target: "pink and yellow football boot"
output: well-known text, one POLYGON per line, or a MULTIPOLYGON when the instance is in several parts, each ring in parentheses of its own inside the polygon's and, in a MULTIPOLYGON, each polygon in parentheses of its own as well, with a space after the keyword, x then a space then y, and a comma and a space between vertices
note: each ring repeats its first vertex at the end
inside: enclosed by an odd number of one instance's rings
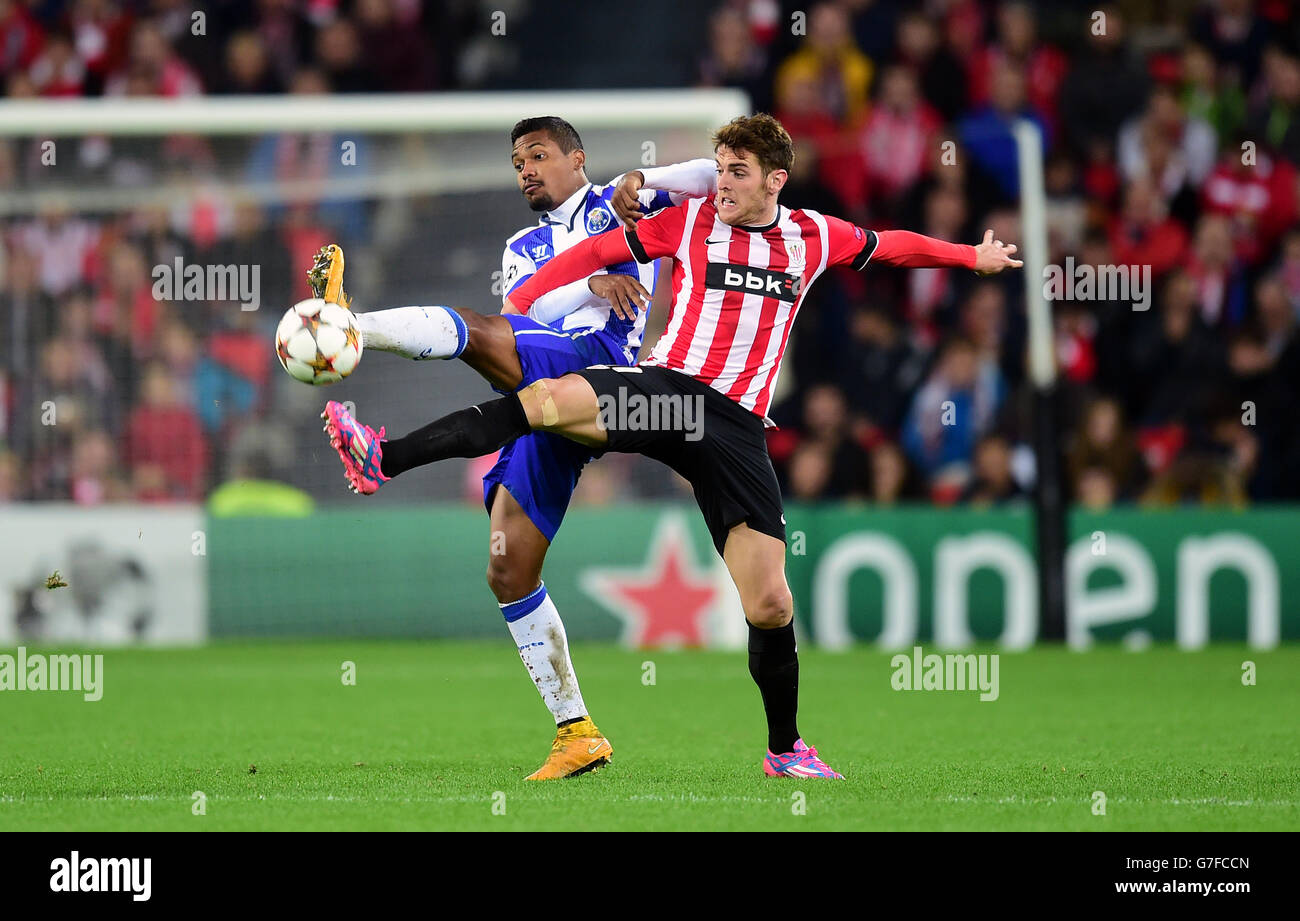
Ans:
POLYGON ((800 739, 794 743, 794 751, 783 754, 775 754, 769 750, 766 755, 763 766, 765 774, 772 777, 783 777, 825 779, 844 779, 843 775, 836 772, 820 759, 815 748, 809 747, 800 739))
POLYGON ((384 475, 381 470, 382 444, 385 438, 385 430, 382 426, 378 432, 356 420, 340 402, 329 401, 320 416, 325 420, 324 430, 329 436, 331 445, 336 449, 344 465, 349 488, 356 493, 367 495, 372 494, 391 478, 384 475))

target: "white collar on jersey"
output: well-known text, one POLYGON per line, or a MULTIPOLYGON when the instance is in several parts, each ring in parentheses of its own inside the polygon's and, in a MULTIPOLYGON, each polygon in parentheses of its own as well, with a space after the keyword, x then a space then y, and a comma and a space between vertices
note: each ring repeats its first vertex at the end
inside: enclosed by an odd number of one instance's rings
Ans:
POLYGON ((593 187, 593 183, 588 182, 557 207, 543 215, 541 222, 549 224, 562 224, 572 231, 574 219, 585 199, 587 192, 593 187))

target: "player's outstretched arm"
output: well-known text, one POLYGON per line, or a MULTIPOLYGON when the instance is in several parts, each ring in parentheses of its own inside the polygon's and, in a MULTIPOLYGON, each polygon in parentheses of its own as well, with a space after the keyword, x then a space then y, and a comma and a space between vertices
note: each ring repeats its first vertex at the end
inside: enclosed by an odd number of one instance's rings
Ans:
POLYGON ((548 291, 589 276, 603 267, 629 261, 634 257, 624 233, 611 231, 585 240, 554 257, 506 298, 503 312, 507 307, 526 315, 536 300, 548 291))
POLYGON ((669 192, 674 196, 674 204, 679 203, 678 198, 697 198, 712 196, 716 190, 717 166, 713 159, 700 158, 680 163, 634 170, 616 178, 617 187, 611 198, 611 204, 617 217, 630 229, 645 215, 641 208, 642 203, 641 189, 646 189, 669 192))
POLYGON ((1020 268, 1024 263, 1012 257, 1018 248, 1013 244, 1006 244, 993 238, 993 231, 988 229, 981 244, 975 246, 956 244, 908 231, 877 231, 878 244, 870 256, 871 260, 908 268, 965 267, 985 275, 998 273, 1008 268, 1020 268))

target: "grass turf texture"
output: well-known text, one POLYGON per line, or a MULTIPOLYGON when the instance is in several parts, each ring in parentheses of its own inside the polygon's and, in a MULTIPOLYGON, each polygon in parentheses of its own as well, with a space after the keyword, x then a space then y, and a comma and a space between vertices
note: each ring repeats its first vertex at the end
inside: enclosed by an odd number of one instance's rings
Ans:
POLYGON ((557 829, 694 830, 1247 830, 1300 828, 1300 648, 1261 652, 1225 645, 1194 654, 1158 647, 1137 654, 1107 647, 1080 654, 1050 648, 1000 656, 1000 699, 984 703, 972 692, 902 692, 891 690, 889 656, 866 648, 843 654, 802 650, 801 731, 848 780, 834 783, 767 778, 760 773, 765 737, 758 692, 747 675, 745 653, 636 651, 580 643, 572 650, 586 699, 616 749, 613 765, 583 777, 540 785, 521 780, 544 759, 554 731, 509 643, 357 642, 224 644, 191 650, 124 650, 105 653, 104 699, 91 703, 75 692, 0 691, 0 830, 552 830, 557 829), (1242 686, 1242 662, 1258 664, 1258 686, 1242 686), (206 816, 191 815, 192 792, 206 793, 206 816), (344 660, 356 662, 356 686, 340 682, 344 660), (1108 797, 1105 817, 1091 814, 1094 790, 1108 797), (654 686, 641 683, 645 660, 657 666, 654 686), (806 793, 806 815, 792 815, 795 792, 806 793), (492 814, 493 793, 504 792, 505 815, 492 814))

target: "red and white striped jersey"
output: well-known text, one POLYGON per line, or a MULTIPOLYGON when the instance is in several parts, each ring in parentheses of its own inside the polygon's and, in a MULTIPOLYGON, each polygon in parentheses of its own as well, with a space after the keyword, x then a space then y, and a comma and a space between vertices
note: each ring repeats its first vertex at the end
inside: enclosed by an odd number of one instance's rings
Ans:
POLYGON ((673 255, 673 294, 667 328, 644 364, 673 368, 702 381, 765 419, 794 320, 811 284, 829 265, 865 266, 875 245, 874 236, 850 223, 809 210, 793 210, 779 206, 776 220, 766 228, 731 227, 719 218, 713 199, 693 199, 652 219, 643 219, 628 237, 634 256, 641 260, 673 255))
POLYGON ((511 303, 524 312, 545 291, 590 272, 589 264, 625 260, 628 253, 641 262, 673 256, 672 301, 666 330, 644 363, 688 373, 768 421, 767 412, 795 317, 812 283, 830 266, 845 265, 861 270, 873 259, 906 266, 975 266, 975 249, 903 231, 870 232, 836 217, 778 206, 776 221, 765 227, 730 226, 719 219, 713 199, 696 198, 637 222, 636 229, 589 238, 556 258, 510 296, 511 303))

